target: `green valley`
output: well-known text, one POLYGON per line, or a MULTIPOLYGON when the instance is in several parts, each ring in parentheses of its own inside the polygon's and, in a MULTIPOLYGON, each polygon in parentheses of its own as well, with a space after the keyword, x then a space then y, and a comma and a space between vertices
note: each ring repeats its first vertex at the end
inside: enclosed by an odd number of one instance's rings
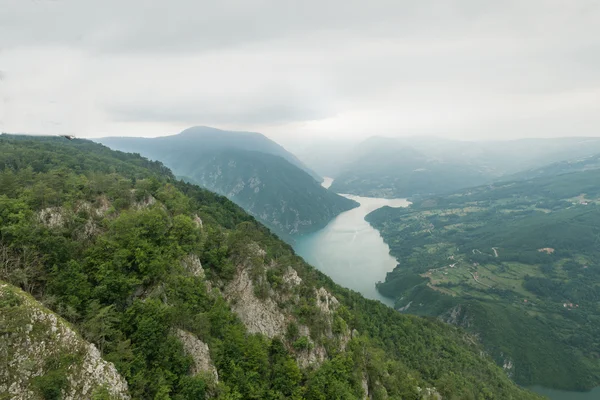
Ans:
POLYGON ((519 383, 524 385, 539 384, 549 387, 572 390, 586 390, 600 384, 600 186, 600 170, 592 170, 555 176, 551 175, 529 180, 505 182, 463 190, 447 196, 416 199, 410 207, 403 209, 382 208, 368 215, 367 220, 380 231, 400 264, 378 286, 379 292, 396 300, 396 308, 406 313, 433 316, 463 327, 480 338, 490 355, 519 383))
POLYGON ((0 139, 0 380, 0 399, 58 399, 70 396, 100 400, 120 398, 147 399, 379 399, 535 399, 540 397, 517 386, 483 351, 476 338, 460 329, 432 319, 406 315, 341 287, 296 256, 291 248, 231 201, 192 184, 177 180, 165 166, 137 155, 118 152, 86 140, 2 135, 0 139))

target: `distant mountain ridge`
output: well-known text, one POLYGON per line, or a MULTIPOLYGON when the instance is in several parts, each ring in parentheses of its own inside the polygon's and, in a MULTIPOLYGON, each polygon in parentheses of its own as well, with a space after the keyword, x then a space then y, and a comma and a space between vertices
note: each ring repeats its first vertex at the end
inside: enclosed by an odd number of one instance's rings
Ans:
POLYGON ((523 139, 519 140, 482 142, 453 140, 437 138, 398 138, 372 137, 355 146, 354 150, 345 154, 331 189, 339 193, 349 193, 367 196, 400 197, 424 196, 447 193, 460 189, 492 182, 526 170, 539 168, 554 163, 572 159, 584 158, 600 153, 600 138, 523 139))
POLYGON ((336 192, 376 197, 406 197, 451 191, 456 187, 472 186, 481 184, 487 181, 489 174, 483 166, 473 166, 466 163, 459 163, 444 157, 442 153, 438 154, 430 149, 418 147, 413 143, 395 139, 375 137, 367 140, 357 147, 334 180, 331 189, 336 192))
POLYGON ((357 203, 327 190, 320 185, 321 178, 281 146, 258 133, 225 131, 206 127, 193 127, 185 130, 178 135, 155 138, 104 138, 97 141, 118 150, 137 153, 152 159, 162 161, 180 177, 228 197, 280 235, 290 241, 292 235, 308 233, 324 226, 339 213, 357 207, 357 203))
POLYGON ((302 169, 320 183, 322 178, 291 153, 277 143, 259 133, 246 131, 229 131, 203 126, 195 126, 184 130, 178 134, 153 138, 123 137, 107 137, 96 140, 108 146, 119 146, 122 151, 134 152, 139 148, 150 154, 149 158, 157 158, 156 155, 174 151, 186 156, 193 156, 199 151, 210 152, 228 149, 236 149, 261 152, 280 156, 292 164, 302 169), (182 143, 189 147, 182 148, 182 143))
POLYGON ((503 178, 501 179, 507 181, 512 180, 526 180, 536 178, 548 177, 577 172, 581 172, 591 170, 600 169, 600 154, 553 163, 537 168, 529 169, 503 178))

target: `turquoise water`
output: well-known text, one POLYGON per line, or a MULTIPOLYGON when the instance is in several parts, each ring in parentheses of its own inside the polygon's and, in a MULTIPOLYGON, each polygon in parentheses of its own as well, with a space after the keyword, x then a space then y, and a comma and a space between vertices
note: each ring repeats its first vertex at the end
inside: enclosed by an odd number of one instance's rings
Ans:
MULTIPOLYGON (((393 301, 380 295, 374 285, 385 278, 385 274, 393 269, 397 264, 395 259, 389 255, 389 248, 383 241, 378 231, 371 227, 364 219, 368 213, 386 205, 393 207, 407 207, 410 203, 404 199, 389 199, 371 198, 348 195, 343 196, 359 201, 360 207, 343 213, 333 220, 324 228, 314 233, 298 237, 294 246, 295 251, 308 262, 332 278, 336 283, 359 292, 368 298, 378 300, 385 304, 393 307, 393 301)), ((600 387, 586 393, 561 391, 535 386, 528 389, 547 397, 552 400, 600 400, 600 387)), ((322 185, 328 188, 331 184, 332 179, 326 177, 322 185)))
POLYGON ((336 283, 359 292, 368 298, 378 300, 393 307, 393 300, 381 296, 375 287, 376 282, 384 280, 386 273, 394 269, 397 263, 395 259, 389 255, 389 247, 384 242, 379 232, 370 226, 364 219, 367 214, 386 205, 393 207, 407 207, 410 203, 405 199, 383 199, 343 195, 360 203, 359 207, 341 214, 333 220, 324 228, 316 232, 295 238, 294 250, 308 262, 333 279, 336 283))
POLYGON ((595 388, 595 389, 589 392, 572 392, 549 389, 537 386, 528 388, 537 393, 545 396, 552 400, 600 400, 600 387, 595 388))

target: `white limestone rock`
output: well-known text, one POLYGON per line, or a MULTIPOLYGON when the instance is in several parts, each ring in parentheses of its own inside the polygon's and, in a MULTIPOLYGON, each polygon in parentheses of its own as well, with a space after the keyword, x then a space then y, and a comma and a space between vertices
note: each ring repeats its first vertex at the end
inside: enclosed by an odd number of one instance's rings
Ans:
POLYGON ((176 330, 176 335, 182 343, 184 350, 188 355, 192 357, 194 364, 192 367, 191 374, 196 375, 204 372, 209 374, 214 377, 215 382, 218 382, 218 373, 212 361, 208 345, 189 332, 179 329, 176 330))
POLYGON ((97 348, 84 340, 70 327, 68 323, 44 307, 30 296, 13 286, 0 282, 0 300, 3 304, 0 310, 0 326, 4 327, 4 333, 0 338, 0 398, 8 398, 16 400, 39 399, 39 394, 33 390, 32 379, 47 372, 46 360, 72 355, 74 360, 67 367, 65 372, 68 385, 63 389, 62 398, 67 400, 84 399, 91 399, 95 391, 104 387, 114 399, 129 399, 127 383, 119 374, 113 364, 103 360, 97 348))

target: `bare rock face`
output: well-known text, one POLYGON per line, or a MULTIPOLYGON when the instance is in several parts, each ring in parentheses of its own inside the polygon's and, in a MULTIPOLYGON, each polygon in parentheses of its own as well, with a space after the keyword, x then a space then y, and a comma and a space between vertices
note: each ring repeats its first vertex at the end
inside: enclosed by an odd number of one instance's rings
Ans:
POLYGON ((296 358, 298 365, 302 368, 306 368, 312 366, 318 366, 325 361, 327 357, 327 353, 325 347, 320 344, 315 344, 310 337, 310 329, 304 325, 300 325, 298 328, 299 332, 299 336, 308 338, 309 345, 309 349, 302 350, 296 353, 296 358))
POLYGON ((439 317, 444 322, 455 325, 465 328, 470 327, 472 323, 471 318, 468 313, 467 310, 460 305, 458 305, 447 311, 447 312, 439 317))
POLYGON ((229 301, 233 310, 242 321, 250 333, 260 333, 270 338, 284 335, 287 325, 285 316, 279 309, 275 301, 270 298, 262 300, 256 297, 254 290, 254 285, 246 268, 239 267, 235 277, 231 283, 229 283, 225 289, 224 294, 229 301))
POLYGON ((291 267, 289 265, 285 273, 282 278, 284 283, 286 283, 289 287, 293 287, 297 286, 301 284, 302 280, 298 275, 296 271, 291 267))
MULTIPOLYGON (((507 373, 508 376, 512 378, 514 371, 514 365, 512 361, 509 357, 505 357, 507 358, 504 358, 503 366, 503 370, 507 373)), ((502 356, 503 356, 502 352, 501 355, 502 356)))
POLYGON ((179 329, 175 333, 183 345, 184 351, 193 358, 194 364, 191 371, 192 375, 196 375, 205 372, 213 376, 216 382, 218 382, 218 373, 212 361, 208 345, 189 332, 179 329))
POLYGON ((0 282, 0 325, 3 329, 0 338, 0 397, 20 400, 41 398, 34 386, 35 379, 59 368, 67 382, 62 389, 62 398, 67 400, 84 399, 91 399, 98 390, 105 390, 113 399, 129 399, 127 383, 119 374, 113 364, 102 359, 100 353, 95 346, 82 339, 66 322, 19 289, 7 284, 0 282))
MULTIPOLYGON (((256 294, 255 286, 265 282, 266 274, 262 271, 259 276, 252 279, 251 274, 257 272, 252 268, 261 267, 254 265, 250 260, 242 261, 237 269, 234 279, 225 287, 223 294, 230 304, 232 311, 236 313, 250 333, 259 333, 271 338, 277 337, 284 338, 289 324, 298 322, 296 318, 291 311, 286 309, 284 304, 299 296, 295 291, 296 287, 302 284, 302 280, 291 266, 286 267, 282 276, 283 286, 276 290, 269 288, 267 296, 259 298, 256 294)), ((322 287, 314 291, 315 303, 323 317, 323 322, 326 326, 324 335, 328 338, 336 341, 343 351, 351 338, 351 334, 348 329, 340 334, 333 334, 332 329, 334 314, 339 305, 338 300, 329 292, 322 287)), ((298 338, 306 338, 308 345, 301 349, 293 349, 298 365, 303 368, 318 366, 327 359, 328 355, 324 345, 320 340, 311 338, 311 332, 308 326, 298 325, 298 338)), ((251 257, 264 258, 265 253, 258 245, 251 243, 249 247, 251 257)), ((272 263, 265 269, 277 268, 276 264, 272 263)), ((289 341, 288 346, 292 349, 294 344, 289 341)))
POLYGON ((417 389, 421 395, 422 400, 443 400, 442 396, 437 392, 436 388, 423 388, 417 387, 417 389))
POLYGON ((60 228, 64 226, 66 222, 65 212, 62 208, 58 207, 52 207, 41 210, 38 214, 38 221, 45 225, 46 227, 51 228, 60 228))
POLYGON ((363 374, 361 381, 361 386, 363 390, 364 395, 363 396, 363 400, 367 400, 371 398, 369 390, 368 381, 366 374, 363 374))
POLYGON ((93 393, 99 385, 105 387, 112 396, 119 399, 128 399, 127 389, 127 383, 119 374, 113 364, 102 359, 99 350, 92 344, 86 343, 85 348, 83 363, 80 368, 74 368, 68 378, 70 390, 65 393, 64 400, 77 400, 93 393))
POLYGON ((203 222, 201 218, 196 214, 194 216, 194 222, 198 228, 203 228, 203 222))
POLYGON ((190 255, 185 256, 181 261, 182 266, 191 274, 194 276, 203 278, 205 277, 205 273, 200 260, 197 255, 193 254, 188 254, 190 255))
POLYGON ((248 249, 252 255, 253 254, 256 257, 264 258, 266 254, 266 251, 260 247, 258 243, 254 242, 252 242, 248 244, 248 249))
POLYGON ((317 305, 321 311, 323 313, 327 315, 332 314, 336 310, 339 305, 339 301, 324 288, 322 287, 316 290, 317 305))

